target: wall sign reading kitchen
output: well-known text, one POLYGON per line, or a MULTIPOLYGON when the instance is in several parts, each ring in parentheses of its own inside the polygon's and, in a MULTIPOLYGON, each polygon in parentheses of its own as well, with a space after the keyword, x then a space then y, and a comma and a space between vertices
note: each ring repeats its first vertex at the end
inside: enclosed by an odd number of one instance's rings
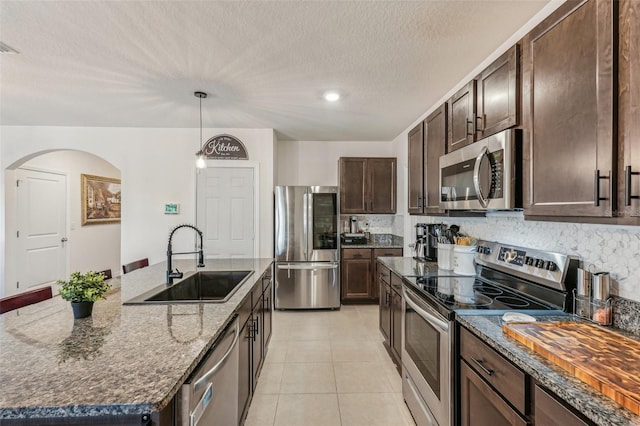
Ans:
POLYGON ((230 135, 225 134, 221 135, 218 135, 211 138, 206 142, 202 150, 207 159, 222 160, 248 160, 248 153, 243 143, 238 139, 230 135))

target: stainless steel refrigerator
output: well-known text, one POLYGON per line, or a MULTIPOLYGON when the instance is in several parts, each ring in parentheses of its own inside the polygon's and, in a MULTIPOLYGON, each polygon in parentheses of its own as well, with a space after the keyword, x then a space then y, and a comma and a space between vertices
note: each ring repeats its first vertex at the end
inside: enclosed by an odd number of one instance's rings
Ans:
POLYGON ((339 200, 337 187, 311 186, 276 186, 275 191, 275 255, 276 263, 275 296, 275 309, 284 309, 340 308, 340 273, 339 250, 339 200))

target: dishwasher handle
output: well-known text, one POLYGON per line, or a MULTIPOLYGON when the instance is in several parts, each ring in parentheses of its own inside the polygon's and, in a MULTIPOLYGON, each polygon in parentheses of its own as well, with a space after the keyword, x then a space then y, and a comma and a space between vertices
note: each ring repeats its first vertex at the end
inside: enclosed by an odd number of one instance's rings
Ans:
POLYGON ((199 378, 193 385, 195 391, 199 390, 203 386, 208 382, 209 378, 219 370, 224 364, 226 362, 237 343, 239 338, 239 324, 236 318, 235 322, 234 335, 233 341, 223 356, 212 368, 199 378))
POLYGON ((189 426, 196 426, 199 422, 205 412, 207 407, 211 401, 213 397, 213 384, 209 382, 209 385, 201 398, 198 402, 196 406, 190 414, 189 419, 189 426))

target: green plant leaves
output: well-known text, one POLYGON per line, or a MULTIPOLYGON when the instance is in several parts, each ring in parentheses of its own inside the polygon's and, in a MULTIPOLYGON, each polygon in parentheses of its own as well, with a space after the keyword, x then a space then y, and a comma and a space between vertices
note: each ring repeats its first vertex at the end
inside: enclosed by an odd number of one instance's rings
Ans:
POLYGON ((99 300, 104 299, 104 293, 111 289, 111 285, 104 282, 105 278, 104 274, 92 271, 88 271, 87 273, 83 274, 79 272, 73 272, 70 276, 68 281, 58 280, 56 283, 61 286, 59 293, 64 300, 75 302, 84 302, 82 301, 93 302, 99 300))

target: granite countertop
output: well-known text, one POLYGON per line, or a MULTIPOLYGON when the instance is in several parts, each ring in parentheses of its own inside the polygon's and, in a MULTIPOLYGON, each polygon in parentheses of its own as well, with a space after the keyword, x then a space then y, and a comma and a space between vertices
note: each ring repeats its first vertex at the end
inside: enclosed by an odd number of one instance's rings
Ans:
POLYGON ((342 244, 340 249, 361 248, 367 248, 371 249, 384 248, 394 248, 403 249, 404 240, 402 237, 390 234, 371 234, 370 240, 365 244, 342 244))
MULTIPOLYGON (((472 331, 490 346, 495 349, 544 386, 556 394, 597 424, 605 426, 622 425, 640 425, 640 417, 632 413, 568 373, 556 365, 535 353, 513 339, 503 334, 500 316, 492 315, 456 315, 457 322, 472 331)), ((436 262, 422 262, 410 257, 381 257, 377 259, 393 272, 404 277, 419 276, 445 276, 454 275, 451 271, 438 269, 436 262)), ((574 316, 538 316, 538 320, 542 321, 573 320, 574 316)))
MULTIPOLYGON (((501 327, 501 321, 499 316, 474 316, 458 315, 456 318, 459 323, 470 330, 490 346, 510 360, 544 386, 553 392, 598 425, 606 426, 621 425, 640 425, 640 417, 632 413, 554 364, 504 334, 501 327)), ((576 319, 572 316, 537 316, 538 321, 556 321, 560 319, 564 321, 576 319)))
MULTIPOLYGON (((247 294, 271 264, 273 259, 245 259, 219 260, 207 259, 205 270, 251 270, 255 271, 226 303, 142 305, 121 305, 126 301, 163 283, 167 266, 164 262, 137 270, 112 280, 114 287, 103 301, 96 302, 91 317, 74 321, 70 303, 58 297, 0 315, 0 424, 3 419, 26 417, 53 417, 152 413, 162 410, 171 400, 181 385, 195 369, 247 294)), ((196 270, 193 260, 174 260, 174 266, 186 273, 196 270)))

